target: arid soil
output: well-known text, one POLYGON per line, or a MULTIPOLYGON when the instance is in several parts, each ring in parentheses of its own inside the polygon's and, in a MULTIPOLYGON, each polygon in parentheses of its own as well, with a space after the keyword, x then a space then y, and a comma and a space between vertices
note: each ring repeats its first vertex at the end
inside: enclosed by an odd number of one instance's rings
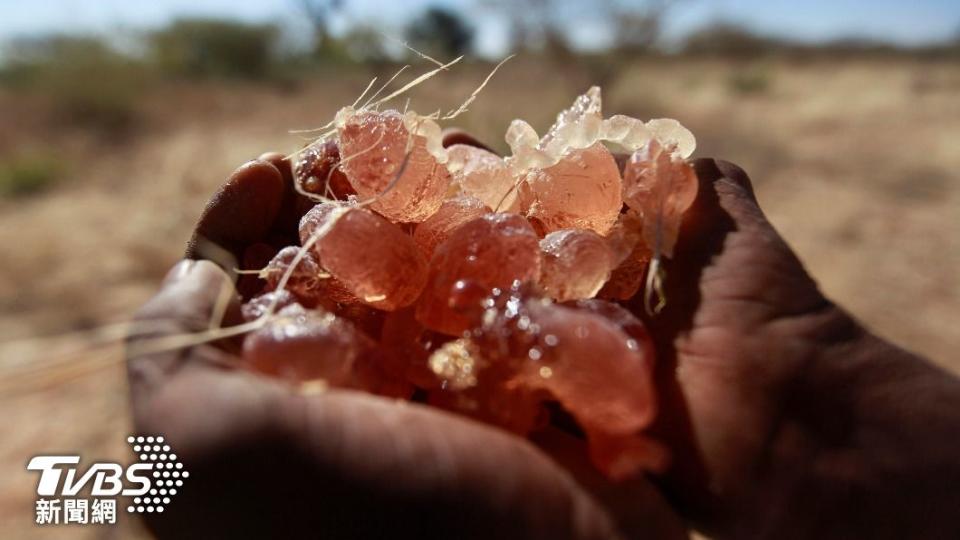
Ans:
MULTIPOLYGON (((831 297, 879 334, 960 374, 960 198, 960 64, 903 60, 771 61, 743 65, 709 61, 646 61, 624 66, 613 75, 582 69, 560 74, 557 68, 520 59, 506 66, 458 123, 503 150, 502 134, 511 118, 524 117, 542 131, 553 115, 592 83, 603 83, 606 114, 678 118, 699 137, 697 156, 721 157, 739 164, 751 174, 764 211, 831 297)), ((85 459, 127 460, 124 438, 129 428, 121 346, 92 347, 90 329, 123 321, 152 294, 167 269, 176 262, 206 199, 234 167, 268 150, 293 151, 303 142, 287 130, 324 125, 339 106, 351 103, 373 74, 354 70, 284 87, 241 84, 168 84, 150 93, 139 105, 138 121, 125 132, 106 135, 54 123, 43 100, 0 91, 0 155, 28 147, 51 148, 53 159, 63 160, 64 177, 47 191, 29 197, 0 199, 0 441, 0 513, 5 516, 0 531, 2 538, 41 537, 127 538, 143 533, 123 514, 120 527, 39 529, 33 524, 36 475, 24 470, 30 455, 78 451, 85 459)), ((490 66, 471 64, 415 90, 410 106, 421 112, 455 108, 483 78, 490 66)))

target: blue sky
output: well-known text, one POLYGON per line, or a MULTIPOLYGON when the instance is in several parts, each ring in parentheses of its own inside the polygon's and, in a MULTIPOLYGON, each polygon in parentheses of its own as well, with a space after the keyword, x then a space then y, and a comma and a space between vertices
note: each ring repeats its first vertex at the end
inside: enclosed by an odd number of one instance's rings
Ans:
MULTIPOLYGON (((763 32, 812 41, 851 36, 878 38, 904 44, 919 44, 960 34, 960 0, 862 0, 679 0, 668 19, 668 35, 676 36, 713 20, 738 21, 763 32)), ((109 32, 156 27, 178 16, 225 16, 250 21, 280 21, 296 35, 307 35, 309 27, 296 20, 298 0, 0 0, 0 41, 18 36, 49 32, 109 32)), ((407 18, 429 5, 448 5, 462 9, 476 22, 480 50, 491 55, 502 54, 507 34, 505 22, 481 2, 465 0, 397 0, 382 2, 370 0, 346 0, 347 8, 337 22, 341 27, 352 21, 366 22, 394 34, 407 18)), ((589 15, 591 0, 585 0, 577 11, 576 24, 570 24, 571 35, 577 43, 587 47, 602 44, 606 32, 600 20, 592 20, 589 15)))

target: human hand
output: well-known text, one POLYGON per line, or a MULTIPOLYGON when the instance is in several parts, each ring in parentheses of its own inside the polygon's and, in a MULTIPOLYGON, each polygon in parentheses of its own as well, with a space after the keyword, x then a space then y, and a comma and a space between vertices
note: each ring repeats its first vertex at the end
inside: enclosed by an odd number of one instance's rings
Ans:
MULTIPOLYGON (((674 466, 663 483, 678 509, 713 535, 738 538, 881 537, 952 537, 957 531, 951 520, 960 499, 957 488, 960 454, 949 444, 960 428, 960 385, 956 378, 870 334, 850 316, 824 297, 799 261, 761 212, 747 175, 734 164, 702 158, 694 163, 700 183, 697 199, 684 218, 673 260, 665 261, 667 305, 659 315, 645 319, 656 344, 660 417, 654 431, 673 452, 674 466)), ((643 315, 642 301, 636 300, 633 311, 643 315)))
MULTIPOLYGON (((663 483, 678 509, 719 536, 901 535, 922 525, 930 537, 951 530, 940 520, 919 518, 957 503, 956 492, 937 488, 957 476, 956 454, 943 444, 960 425, 950 411, 960 410, 960 390, 954 378, 876 338, 822 296, 797 259, 760 212, 745 173, 730 164, 701 159, 695 164, 700 182, 699 196, 684 220, 674 259, 665 263, 667 306, 661 314, 646 320, 657 344, 661 417, 654 432, 670 446, 675 464, 663 483), (904 403, 921 393, 938 405, 904 403)), ((166 361, 177 369, 207 373, 205 382, 173 384, 136 382, 162 361, 131 361, 135 411, 143 432, 184 429, 183 441, 222 476, 201 486, 204 494, 186 507, 187 517, 156 522, 156 530, 176 532, 177 523, 209 525, 239 515, 246 517, 236 530, 275 532, 300 522, 294 517, 264 521, 256 506, 232 512, 222 503, 213 513, 223 519, 202 521, 211 501, 234 500, 216 492, 251 461, 268 454, 267 440, 281 440, 280 460, 272 475, 289 478, 292 463, 341 470, 335 461, 313 462, 319 431, 294 430, 278 418, 279 403, 328 401, 326 405, 294 406, 334 411, 325 421, 339 429, 361 403, 373 403, 378 415, 414 409, 414 438, 427 447, 452 436, 440 422, 464 423, 463 448, 502 448, 473 432, 481 426, 412 405, 400 406, 377 398, 340 392, 314 397, 291 397, 288 390, 235 371, 227 352, 203 345, 166 361), (190 425, 189 403, 213 398, 230 399, 213 407, 216 437, 190 425), (271 398, 259 398, 261 390, 208 392, 221 386, 270 387, 271 398), (166 407, 179 414, 156 413, 154 393, 168 395, 166 407), (236 455, 237 443, 254 447, 249 454, 236 455)), ((276 231, 291 198, 275 188, 291 185, 261 161, 235 176, 204 214, 197 231, 238 255, 244 246, 276 231)), ((649 526, 666 535, 682 532, 643 481, 612 487, 567 460, 568 469, 580 471, 572 489, 564 472, 534 473, 533 485, 568 494, 564 500, 594 500, 584 531, 613 526, 628 534, 649 526)), ((555 534, 549 527, 572 527, 549 520, 558 506, 536 497, 519 496, 508 519, 489 509, 493 502, 461 483, 413 483, 418 485, 381 504, 384 508, 423 508, 422 500, 455 491, 460 501, 484 500, 470 522, 457 507, 444 515, 456 517, 457 534, 490 534, 492 524, 514 523, 503 533, 555 534)), ((365 477, 346 481, 364 495, 351 498, 349 489, 317 494, 271 485, 260 489, 298 494, 271 502, 334 500, 355 501, 334 507, 332 518, 306 522, 308 529, 360 534, 382 530, 348 529, 358 499, 379 496, 383 488, 365 477)), ((477 472, 494 491, 506 474, 519 479, 553 464, 524 442, 501 433, 504 457, 518 444, 532 452, 531 462, 511 457, 492 458, 477 472)), ((147 318, 168 317, 205 324, 212 304, 208 287, 192 284, 156 303, 167 307, 144 311, 147 318), (207 302, 184 313, 175 311, 202 298, 208 290, 207 302)), ((412 530, 399 511, 384 522, 393 530, 412 530)), ((372 435, 355 449, 362 457, 382 441, 372 435)), ((583 452, 559 451, 569 440, 551 448, 552 455, 583 456, 583 452)), ((381 429, 390 449, 398 434, 381 429)), ((429 531, 450 531, 441 519, 429 531)), ((401 456, 394 467, 416 466, 401 456)), ((266 156, 270 162, 282 165, 278 156, 266 156)), ((197 374, 179 380, 197 381, 197 374)), ((191 242, 192 257, 199 242, 191 242)))
MULTIPOLYGON (((228 340, 142 354, 155 340, 206 329, 221 289, 231 292, 225 323, 236 323, 239 301, 226 274, 208 261, 182 261, 165 280, 162 291, 139 312, 137 321, 150 323, 151 333, 132 337, 128 364, 135 427, 139 433, 164 434, 192 475, 165 513, 147 515, 148 524, 160 537, 362 537, 401 536, 462 538, 479 537, 580 538, 640 537, 681 539, 686 533, 681 522, 644 478, 611 486, 583 462, 582 442, 561 433, 548 434, 539 441, 563 467, 532 443, 502 431, 436 409, 339 389, 307 396, 288 386, 238 368, 234 345, 228 340)), ((290 219, 282 213, 298 206, 279 167, 290 169, 278 155, 267 155, 240 168, 207 206, 187 255, 198 256, 205 238, 239 257, 246 246, 283 232, 290 219)), ((466 141, 461 134, 446 140, 466 141)))

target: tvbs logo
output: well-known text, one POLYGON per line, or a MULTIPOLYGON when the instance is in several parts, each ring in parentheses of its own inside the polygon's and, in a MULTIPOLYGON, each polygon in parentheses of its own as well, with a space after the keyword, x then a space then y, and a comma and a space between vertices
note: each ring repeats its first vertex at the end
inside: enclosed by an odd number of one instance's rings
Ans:
POLYGON ((111 524, 116 522, 117 497, 132 497, 132 503, 126 507, 127 513, 162 513, 189 474, 161 436, 131 436, 126 439, 139 458, 138 462, 126 466, 116 463, 102 462, 94 463, 84 469, 80 467, 80 455, 46 455, 33 457, 27 465, 28 470, 40 472, 40 477, 37 486, 36 522, 41 525, 79 523, 111 524), (88 498, 76 497, 87 488, 88 498))

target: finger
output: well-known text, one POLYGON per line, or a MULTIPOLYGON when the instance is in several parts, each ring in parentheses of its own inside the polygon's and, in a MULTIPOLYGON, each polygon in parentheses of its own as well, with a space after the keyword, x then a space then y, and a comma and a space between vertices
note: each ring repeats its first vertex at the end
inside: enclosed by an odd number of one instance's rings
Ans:
POLYGON ((746 172, 740 167, 728 161, 709 158, 700 158, 693 161, 693 166, 701 182, 707 184, 714 183, 718 181, 727 181, 732 183, 743 189, 743 194, 752 199, 755 204, 757 202, 755 196, 751 180, 746 172))
POLYGON ((657 357, 655 375, 659 415, 651 429, 651 435, 668 444, 674 466, 667 474, 667 494, 682 511, 700 515, 711 503, 699 487, 709 481, 702 460, 687 408, 687 399, 677 382, 676 341, 694 326, 693 318, 703 300, 700 282, 703 271, 721 257, 729 236, 737 230, 737 221, 742 214, 758 212, 747 175, 727 168, 733 178, 728 178, 715 159, 699 159, 692 162, 698 178, 697 195, 692 205, 684 214, 673 256, 663 261, 665 306, 661 312, 651 316, 645 310, 642 292, 629 301, 629 308, 644 321, 654 342, 657 357))
POLYGON ((443 130, 442 139, 442 143, 445 148, 458 144, 462 144, 476 147, 493 153, 498 153, 462 129, 456 128, 447 128, 443 130))
POLYGON ((734 225, 741 226, 749 224, 758 225, 772 229, 761 210, 753 188, 752 181, 744 170, 738 166, 726 161, 707 158, 695 159, 693 164, 699 183, 699 192, 705 193, 703 197, 698 196, 696 203, 689 213, 700 225, 699 230, 704 231, 703 223, 709 225, 709 220, 716 217, 718 213, 729 214, 734 225))
MULTIPOLYGON (((690 397, 680 383, 689 383, 692 371, 677 358, 747 358, 744 348, 769 321, 786 321, 793 315, 818 310, 826 301, 795 255, 762 212, 748 175, 740 168, 727 162, 701 158, 693 163, 699 182, 697 197, 684 216, 673 257, 663 262, 666 305, 662 312, 650 318, 635 298, 631 306, 649 327, 657 352, 656 386, 661 413, 652 429, 654 435, 669 444, 676 466, 667 474, 671 495, 691 515, 706 516, 710 508, 716 507, 712 493, 702 488, 711 482, 705 463, 716 459, 716 455, 703 456, 699 447, 704 430, 695 428, 694 419, 703 414, 703 399, 698 409, 689 409, 703 395, 690 397), (701 340, 696 338, 705 335, 712 339, 701 340)), ((760 379, 769 373, 771 364, 760 364, 751 374, 750 386, 758 387, 760 379)), ((706 405, 722 411, 722 403, 706 405)))
MULTIPOLYGON (((527 533, 535 537, 614 538, 613 525, 604 509, 567 476, 526 443, 497 430, 421 407, 399 407, 393 401, 347 392, 331 392, 306 401, 283 387, 241 370, 222 371, 209 368, 227 356, 206 346, 132 357, 129 364, 135 426, 142 432, 161 433, 174 443, 192 475, 191 487, 163 517, 156 515, 150 526, 168 537, 211 535, 241 537, 281 530, 295 530, 302 534, 324 531, 340 537, 377 536, 389 530, 421 531, 423 509, 430 509, 437 516, 423 532, 449 531, 451 537, 503 532, 499 537, 527 533), (258 463, 258 474, 246 475, 254 492, 276 494, 271 504, 260 499, 240 500, 232 496, 230 479, 248 470, 250 463, 258 463), (366 519, 371 505, 379 509, 376 523, 366 519)), ((209 261, 184 261, 169 274, 160 293, 139 312, 138 321, 167 321, 169 326, 161 335, 200 329, 217 301, 216 289, 229 283, 227 276, 209 261)), ((149 340, 151 336, 139 336, 131 341, 149 340)))
POLYGON ((247 163, 236 170, 206 205, 187 248, 186 257, 192 259, 204 258, 204 243, 209 242, 226 250, 237 259, 241 259, 246 246, 264 239, 276 218, 282 201, 284 184, 281 172, 271 163, 259 159, 247 163))
POLYGON ((153 416, 140 424, 161 429, 190 469, 192 482, 162 516, 149 516, 159 537, 267 537, 378 538, 389 536, 428 538, 618 538, 618 531, 598 502, 579 488, 570 476, 525 441, 496 429, 419 405, 399 406, 393 401, 361 393, 334 390, 306 398, 289 395, 244 379, 244 373, 216 379, 205 374, 178 379, 154 405, 153 416), (245 491, 270 497, 235 497, 237 474, 243 477, 245 491))
MULTIPOLYGON (((766 222, 756 202, 750 180, 744 172, 733 165, 702 157, 692 163, 698 179, 697 195, 692 205, 683 215, 673 256, 661 262, 666 277, 663 291, 667 301, 664 310, 653 317, 649 317, 643 305, 643 294, 637 294, 630 302, 630 308, 652 327, 654 337, 670 343, 679 329, 690 327, 689 317, 700 303, 698 284, 703 269, 710 265, 723 250, 729 234, 749 222, 756 224, 766 222), (724 170, 731 174, 729 178, 724 170)), ((658 343, 658 350, 664 345, 669 343, 658 343)))
POLYGON ((265 152, 258 157, 257 159, 261 161, 265 161, 275 166, 282 174, 285 180, 292 178, 292 169, 290 161, 285 155, 279 152, 265 152))
POLYGON ((222 349, 229 346, 220 341, 221 348, 210 346, 194 346, 192 342, 219 321, 212 321, 212 316, 219 308, 223 314, 223 325, 229 326, 240 322, 239 300, 227 274, 210 261, 183 260, 168 273, 159 292, 134 317, 132 334, 127 341, 128 375, 133 395, 150 390, 181 369, 189 358, 202 366, 224 365, 228 354, 222 349))
POLYGON ((296 191, 293 166, 290 158, 278 152, 269 152, 262 155, 258 158, 274 165, 281 173, 283 181, 283 193, 280 209, 271 229, 271 239, 274 244, 279 243, 286 245, 295 244, 299 241, 298 230, 300 220, 305 213, 317 203, 296 191))
MULTIPOLYGON (((802 313, 823 307, 826 301, 796 255, 761 210, 750 179, 742 169, 728 162, 717 160, 698 160, 694 165, 706 195, 693 211, 687 229, 680 233, 688 235, 689 243, 676 257, 676 266, 682 265, 688 268, 704 267, 709 264, 716 268, 699 275, 702 280, 711 281, 715 284, 704 291, 711 303, 750 296, 756 308, 727 323, 752 327, 774 318, 802 313), (750 272, 730 272, 735 268, 746 269, 750 272), (704 261, 704 254, 710 254, 710 262, 704 261)), ((712 320, 702 320, 702 324, 713 324, 712 320)))
POLYGON ((771 321, 823 308, 826 300, 795 254, 767 219, 760 208, 749 178, 739 167, 723 161, 702 159, 693 162, 699 182, 697 198, 684 215, 673 256, 663 261, 665 308, 653 317, 646 315, 640 298, 633 298, 630 307, 649 325, 659 356, 671 357, 675 340, 694 328, 712 328, 741 329, 747 333, 771 321), (735 318, 730 317, 731 310, 737 314, 735 318))
MULTIPOLYGON (((677 332, 690 327, 693 322, 690 318, 702 302, 700 283, 705 270, 711 267, 719 267, 725 270, 732 267, 753 268, 763 264, 791 266, 789 273, 805 276, 802 266, 769 222, 760 208, 749 177, 742 169, 730 163, 712 159, 699 159, 692 162, 699 182, 696 199, 685 213, 680 227, 675 251, 672 257, 663 261, 662 267, 666 276, 664 286, 667 303, 663 311, 654 317, 646 317, 657 337, 671 341, 677 332)), ((630 301, 635 312, 645 314, 641 304, 642 294, 630 301)), ((749 272, 742 272, 743 279, 747 279, 749 272)))

